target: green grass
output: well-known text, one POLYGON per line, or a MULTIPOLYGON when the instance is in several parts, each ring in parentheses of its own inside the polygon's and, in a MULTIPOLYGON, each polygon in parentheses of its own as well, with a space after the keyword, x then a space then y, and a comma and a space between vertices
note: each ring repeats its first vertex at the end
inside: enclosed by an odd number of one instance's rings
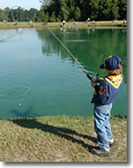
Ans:
POLYGON ((76 117, 58 116, 53 117, 49 117, 25 118, 27 119, 21 118, 6 120, 0 120, 0 161, 3 162, 127 162, 127 118, 111 117, 110 120, 113 135, 115 140, 115 146, 111 150, 112 155, 109 157, 100 157, 93 155, 90 151, 91 147, 98 146, 96 139, 96 134, 94 130, 94 117, 76 117))
MULTIPOLYGON (((90 27, 99 26, 97 27, 101 26, 100 27, 107 26, 111 27, 114 26, 112 27, 116 26, 123 27, 123 26, 125 27, 127 26, 127 22, 126 24, 123 24, 123 21, 119 20, 121 21, 115 21, 113 25, 112 22, 113 21, 96 21, 96 23, 93 23, 92 21, 88 23, 89 22, 78 22, 78 25, 75 25, 76 22, 66 22, 66 27, 72 26, 75 27, 90 27)), ((0 27, 1 29, 8 28, 30 28, 32 27, 29 22, 18 22, 18 25, 15 24, 15 22, 8 22, 5 24, 2 22, 0 22, 0 27), (11 24, 10 25, 10 26, 7 25, 11 24)), ((62 22, 48 22, 47 26, 50 27, 62 27, 62 22)), ((39 28, 41 27, 45 27, 39 22, 35 23, 33 23, 34 25, 33 27, 39 28)))

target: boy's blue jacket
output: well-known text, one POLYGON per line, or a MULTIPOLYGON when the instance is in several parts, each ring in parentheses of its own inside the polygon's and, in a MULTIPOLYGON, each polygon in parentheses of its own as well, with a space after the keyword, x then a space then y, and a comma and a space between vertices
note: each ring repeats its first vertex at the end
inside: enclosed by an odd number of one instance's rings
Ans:
POLYGON ((122 74, 120 75, 109 75, 103 78, 105 79, 100 83, 99 87, 98 85, 96 85, 95 90, 96 92, 93 98, 92 99, 92 103, 95 103, 97 105, 103 105, 113 103, 116 98, 118 95, 120 91, 122 86, 124 83, 124 78, 122 74))

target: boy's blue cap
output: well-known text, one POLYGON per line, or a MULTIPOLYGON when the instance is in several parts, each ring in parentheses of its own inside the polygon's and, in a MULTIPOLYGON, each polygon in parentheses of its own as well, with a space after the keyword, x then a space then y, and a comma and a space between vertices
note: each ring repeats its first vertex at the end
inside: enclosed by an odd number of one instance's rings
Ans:
POLYGON ((118 64, 121 63, 122 63, 122 62, 121 58, 116 55, 112 55, 114 56, 110 55, 112 56, 107 57, 104 62, 105 63, 101 65, 100 68, 101 69, 107 68, 105 69, 109 70, 114 70, 118 69, 118 64))

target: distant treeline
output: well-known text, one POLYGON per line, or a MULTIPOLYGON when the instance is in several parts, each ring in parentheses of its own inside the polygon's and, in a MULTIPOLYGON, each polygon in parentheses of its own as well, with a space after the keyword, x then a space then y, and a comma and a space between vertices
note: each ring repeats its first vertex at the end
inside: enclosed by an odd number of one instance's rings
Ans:
POLYGON ((19 7, 20 8, 15 9, 11 9, 8 7, 4 9, 5 10, 0 9, 0 21, 4 21, 5 20, 9 22, 13 22, 17 20, 18 21, 30 21, 30 20, 34 21, 35 19, 34 15, 38 12, 38 10, 33 8, 32 8, 29 10, 25 10, 19 7))
POLYGON ((30 20, 37 21, 34 16, 35 15, 41 19, 42 21, 46 21, 47 20, 51 22, 59 22, 63 20, 68 21, 84 21, 88 19, 89 18, 92 20, 120 20, 127 19, 127 0, 39 0, 42 4, 41 8, 39 11, 36 9, 31 8, 28 12, 28 10, 24 10, 20 8, 16 9, 12 9, 12 10, 8 7, 3 10, 0 9, 0 21, 6 20, 7 21, 16 21, 14 20, 23 21, 28 21, 30 20))

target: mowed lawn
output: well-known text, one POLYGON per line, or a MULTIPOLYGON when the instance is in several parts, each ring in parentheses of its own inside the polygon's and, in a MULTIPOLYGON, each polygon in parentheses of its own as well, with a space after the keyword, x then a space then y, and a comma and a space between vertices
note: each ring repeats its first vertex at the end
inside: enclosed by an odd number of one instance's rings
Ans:
POLYGON ((94 130, 94 117, 76 117, 58 116, 50 117, 25 118, 21 118, 6 120, 0 120, 0 161, 3 162, 127 162, 127 118, 115 117, 111 117, 110 120, 112 131, 115 141, 115 147, 111 148, 111 153, 112 153, 110 157, 106 157, 93 155, 90 151, 92 147, 98 146, 96 138, 96 134, 94 130))

